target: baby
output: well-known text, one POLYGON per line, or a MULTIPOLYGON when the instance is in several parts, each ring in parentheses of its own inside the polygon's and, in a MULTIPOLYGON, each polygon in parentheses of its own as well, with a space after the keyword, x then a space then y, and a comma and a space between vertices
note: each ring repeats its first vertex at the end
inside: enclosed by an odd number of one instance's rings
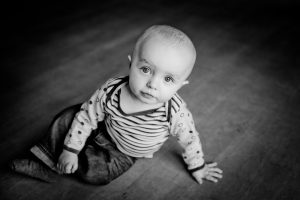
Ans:
MULTIPOLYGON (((128 56, 130 63, 129 76, 110 79, 92 95, 90 99, 82 104, 71 107, 59 114, 53 122, 46 138, 39 144, 31 148, 31 152, 45 164, 56 172, 68 174, 75 173, 86 182, 94 184, 107 184, 128 170, 138 158, 152 158, 154 153, 159 150, 169 136, 175 136, 183 149, 183 158, 190 172, 200 185, 204 179, 216 182, 222 177, 222 170, 218 168, 216 163, 205 163, 199 137, 194 124, 192 116, 186 105, 177 92, 182 86, 188 83, 187 79, 193 68, 196 58, 196 50, 188 36, 176 28, 164 25, 157 25, 149 28, 141 35, 136 43, 132 56, 128 56)), ((12 164, 12 168, 16 171, 42 179, 47 178, 47 170, 43 168, 34 161, 15 160, 12 164)))

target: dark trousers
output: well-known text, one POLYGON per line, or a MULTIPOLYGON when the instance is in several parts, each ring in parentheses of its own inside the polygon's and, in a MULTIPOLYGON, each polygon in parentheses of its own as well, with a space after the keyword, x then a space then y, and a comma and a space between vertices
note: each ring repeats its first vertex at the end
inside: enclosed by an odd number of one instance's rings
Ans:
MULTIPOLYGON (((102 185, 108 183, 128 170, 134 163, 136 159, 125 154, 119 151, 114 143, 112 142, 110 137, 106 130, 104 122, 100 122, 97 129, 92 132, 84 147, 78 156, 78 169, 75 174, 85 181, 92 184, 98 184, 102 185)), ((81 104, 79 104, 68 108, 59 113, 54 119, 45 138, 38 144, 31 148, 31 152, 53 170, 59 172, 56 168, 57 161, 62 151, 65 137, 72 123, 74 116, 80 109, 81 104)))

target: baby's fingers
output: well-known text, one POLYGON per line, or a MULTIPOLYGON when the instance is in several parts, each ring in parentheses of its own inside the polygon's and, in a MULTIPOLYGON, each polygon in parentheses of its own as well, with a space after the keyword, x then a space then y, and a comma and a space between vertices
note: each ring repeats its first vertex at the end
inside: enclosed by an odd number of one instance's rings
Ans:
POLYGON ((199 177, 195 177, 198 183, 201 184, 203 183, 203 179, 199 177))
POLYGON ((219 182, 218 181, 218 179, 212 176, 208 176, 204 178, 215 183, 219 182))
POLYGON ((211 168, 210 167, 209 172, 215 172, 221 174, 224 172, 220 169, 218 168, 211 168))
POLYGON ((207 164, 206 163, 207 167, 212 168, 216 167, 217 165, 217 163, 216 162, 207 164))
POLYGON ((207 177, 212 176, 210 177, 215 177, 220 179, 224 176, 222 174, 214 172, 209 172, 207 176, 207 177))
POLYGON ((71 173, 72 165, 73 164, 68 163, 65 165, 64 172, 68 174, 71 173))
POLYGON ((57 163, 57 169, 61 172, 63 172, 63 167, 61 166, 64 166, 60 163, 57 163))
POLYGON ((71 173, 74 173, 78 168, 78 164, 74 164, 71 170, 71 173))

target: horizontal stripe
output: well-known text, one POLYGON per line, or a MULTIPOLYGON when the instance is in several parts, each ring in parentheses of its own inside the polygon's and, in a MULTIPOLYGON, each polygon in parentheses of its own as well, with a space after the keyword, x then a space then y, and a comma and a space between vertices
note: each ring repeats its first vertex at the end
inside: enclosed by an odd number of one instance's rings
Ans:
MULTIPOLYGON (((168 138, 169 132, 169 123, 167 119, 167 109, 166 104, 157 109, 149 110, 151 112, 141 112, 130 115, 125 113, 120 107, 120 103, 119 92, 121 88, 127 84, 121 79, 115 79, 109 83, 108 88, 108 92, 111 96, 107 97, 109 98, 104 109, 106 114, 105 121, 108 133, 116 144, 120 151, 129 155, 136 157, 143 157, 151 155, 159 149, 162 145, 168 138)), ((179 97, 175 96, 172 99, 172 105, 175 113, 177 112, 181 103, 182 103, 179 97)))

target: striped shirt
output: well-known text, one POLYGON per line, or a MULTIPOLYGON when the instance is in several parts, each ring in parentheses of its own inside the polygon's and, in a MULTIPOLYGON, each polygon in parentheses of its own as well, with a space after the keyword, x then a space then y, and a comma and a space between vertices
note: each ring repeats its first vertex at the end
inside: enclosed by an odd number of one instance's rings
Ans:
POLYGON ((198 133, 195 128, 192 116, 183 100, 176 94, 167 102, 159 108, 130 114, 125 113, 120 106, 120 89, 128 84, 128 77, 120 77, 109 80, 99 89, 92 95, 90 99, 82 104, 81 109, 76 115, 69 131, 65 139, 65 149, 75 153, 79 153, 83 147, 92 130, 96 130, 98 122, 104 120, 107 131, 120 151, 128 155, 135 157, 144 157, 151 158, 155 152, 159 150, 170 135, 175 136, 184 150, 183 157, 188 166, 188 170, 200 166, 204 163, 202 149, 198 133))

